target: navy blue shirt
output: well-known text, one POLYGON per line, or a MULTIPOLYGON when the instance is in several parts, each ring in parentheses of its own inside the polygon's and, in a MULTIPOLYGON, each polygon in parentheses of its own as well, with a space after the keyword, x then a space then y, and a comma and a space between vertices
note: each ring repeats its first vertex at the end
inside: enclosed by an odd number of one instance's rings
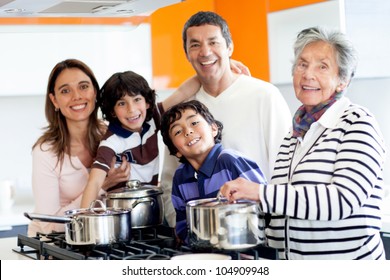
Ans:
POLYGON ((176 232, 180 239, 185 241, 187 236, 186 206, 187 202, 192 200, 216 197, 220 188, 226 182, 242 177, 254 182, 265 184, 266 180, 264 175, 257 164, 253 161, 245 157, 237 151, 230 149, 223 149, 222 144, 216 144, 209 153, 204 162, 197 172, 189 163, 183 163, 177 169, 173 178, 172 195, 172 202, 176 212, 176 232))

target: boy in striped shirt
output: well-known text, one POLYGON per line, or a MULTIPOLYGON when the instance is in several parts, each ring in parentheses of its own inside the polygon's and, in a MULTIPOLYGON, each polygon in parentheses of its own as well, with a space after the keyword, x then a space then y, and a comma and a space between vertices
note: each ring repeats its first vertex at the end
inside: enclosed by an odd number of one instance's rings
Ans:
MULTIPOLYGON (((87 184, 84 191, 81 203, 82 208, 88 207, 92 201, 98 197, 107 174, 113 165, 117 168, 122 168, 130 163, 130 174, 128 179, 136 179, 148 184, 157 185, 159 173, 159 155, 157 134, 160 127, 161 114, 168 108, 191 97, 191 92, 195 92, 200 83, 191 77, 173 93, 162 102, 156 103, 156 91, 150 88, 148 83, 144 77, 132 71, 114 73, 103 86, 100 92, 98 105, 100 105, 104 119, 109 122, 108 128, 98 148, 96 157, 93 163, 87 184)), ((123 186, 119 183, 115 188, 123 186)))

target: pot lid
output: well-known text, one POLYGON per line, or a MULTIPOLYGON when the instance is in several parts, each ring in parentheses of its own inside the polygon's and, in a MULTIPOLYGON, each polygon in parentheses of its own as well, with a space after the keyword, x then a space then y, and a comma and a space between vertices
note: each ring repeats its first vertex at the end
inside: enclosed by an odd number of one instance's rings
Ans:
POLYGON ((108 198, 135 198, 146 197, 161 194, 163 193, 162 189, 153 185, 150 185, 142 183, 138 180, 129 180, 124 187, 123 187, 110 191, 106 194, 108 198))
POLYGON ((116 209, 108 207, 100 200, 95 200, 93 201, 92 201, 89 208, 84 208, 69 210, 65 212, 65 215, 69 217, 82 216, 106 216, 122 214, 130 211, 122 209, 116 209), (97 208, 96 204, 99 204, 97 208))
POLYGON ((195 200, 189 201, 187 204, 188 207, 209 207, 213 208, 218 207, 224 207, 228 206, 230 208, 239 208, 243 206, 249 206, 254 204, 255 202, 254 201, 241 199, 242 200, 237 200, 233 202, 228 201, 228 199, 223 197, 218 197, 216 198, 210 198, 195 200))

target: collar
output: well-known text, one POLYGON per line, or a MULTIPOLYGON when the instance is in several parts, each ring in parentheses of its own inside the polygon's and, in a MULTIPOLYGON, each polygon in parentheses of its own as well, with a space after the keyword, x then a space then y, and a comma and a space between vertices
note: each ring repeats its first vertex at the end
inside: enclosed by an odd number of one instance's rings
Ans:
POLYGON ((193 177, 197 178, 197 173, 201 173, 205 175, 206 177, 210 178, 212 175, 219 156, 223 149, 222 145, 219 143, 220 144, 215 144, 214 146, 209 153, 205 160, 203 164, 198 171, 198 172, 188 163, 186 164, 185 171, 185 177, 193 177))
POLYGON ((351 104, 351 102, 347 97, 343 96, 330 107, 323 115, 318 121, 319 124, 326 128, 332 129, 335 128, 340 119, 342 115, 345 111, 347 107, 351 104))
MULTIPOLYGON (((122 127, 122 126, 118 121, 114 121, 109 124, 108 129, 113 133, 123 138, 127 138, 131 136, 134 132, 133 132, 122 127)), ((150 126, 151 125, 147 122, 144 122, 142 126, 142 130, 140 134, 142 136, 149 130, 150 126)))

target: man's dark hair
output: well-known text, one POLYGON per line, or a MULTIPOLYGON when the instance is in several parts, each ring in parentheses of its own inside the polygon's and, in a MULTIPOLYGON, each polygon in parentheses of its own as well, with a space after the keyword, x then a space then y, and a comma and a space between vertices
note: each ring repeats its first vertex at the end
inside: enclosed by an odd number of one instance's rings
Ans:
POLYGON ((228 48, 232 44, 232 39, 230 31, 227 23, 222 17, 217 14, 213 12, 207 11, 201 11, 191 16, 185 24, 183 29, 182 36, 184 49, 186 54, 187 54, 186 44, 187 40, 187 29, 194 26, 210 25, 219 26, 221 30, 222 35, 226 42, 228 48))

